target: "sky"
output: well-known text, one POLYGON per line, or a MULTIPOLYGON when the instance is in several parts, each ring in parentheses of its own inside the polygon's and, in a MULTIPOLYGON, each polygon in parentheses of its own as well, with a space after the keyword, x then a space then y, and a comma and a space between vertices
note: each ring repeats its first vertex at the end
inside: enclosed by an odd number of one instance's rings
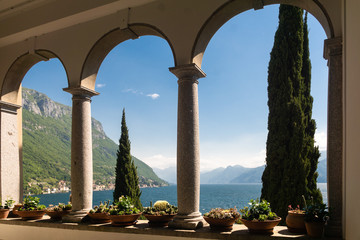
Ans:
MULTIPOLYGON (((278 22, 278 5, 272 5, 256 11, 250 10, 236 16, 223 25, 212 38, 205 52, 201 68, 208 76, 199 80, 200 161, 201 171, 206 171, 219 167, 225 167, 231 165, 241 165, 245 167, 256 167, 265 164, 268 110, 267 101, 267 70, 278 22)), ((129 40, 118 45, 108 54, 100 67, 96 82, 96 90, 101 94, 92 98, 92 116, 103 124, 104 131, 117 144, 121 133, 121 119, 122 109, 125 108, 127 125, 131 142, 131 153, 152 167, 163 168, 176 166, 177 108, 177 78, 167 70, 175 65, 170 47, 165 40, 154 36, 145 36, 135 40, 129 40)), ((314 98, 313 116, 317 124, 315 140, 321 151, 326 151, 327 107, 327 88, 328 74, 327 61, 323 59, 323 43, 326 38, 325 32, 317 20, 309 14, 308 20, 310 49, 310 56, 312 63, 312 86, 311 93, 314 98)), ((52 59, 46 62, 41 62, 32 67, 24 77, 23 86, 44 93, 57 102, 71 106, 71 95, 61 89, 68 87, 65 70, 58 59, 52 59)))

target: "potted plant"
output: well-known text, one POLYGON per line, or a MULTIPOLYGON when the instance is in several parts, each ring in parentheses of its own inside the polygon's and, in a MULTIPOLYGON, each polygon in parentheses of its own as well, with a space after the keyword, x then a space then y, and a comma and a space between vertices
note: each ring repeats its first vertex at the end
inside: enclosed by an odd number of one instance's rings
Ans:
POLYGON ((9 200, 5 200, 5 204, 3 207, 1 200, 0 201, 0 219, 6 219, 8 217, 10 210, 10 209, 13 205, 13 204, 15 201, 11 199, 7 199, 9 200))
POLYGON ((23 205, 18 209, 17 214, 18 215, 23 219, 21 220, 32 220, 41 219, 45 213, 45 210, 46 206, 44 205, 39 205, 40 199, 37 197, 28 196, 24 198, 23 205))
POLYGON ((209 212, 204 214, 204 218, 206 222, 210 224, 210 228, 213 230, 218 231, 231 231, 235 222, 240 216, 239 212, 237 210, 235 206, 234 208, 226 209, 219 208, 211 209, 209 212))
POLYGON ((62 217, 70 213, 72 208, 72 206, 70 202, 67 204, 59 203, 59 204, 55 206, 51 205, 45 210, 46 214, 49 215, 52 220, 57 221, 62 220, 62 217))
POLYGON ((258 199, 256 200, 251 200, 248 207, 246 207, 240 211, 242 214, 241 218, 241 222, 248 228, 250 233, 271 234, 273 233, 273 228, 281 222, 281 218, 276 215, 276 213, 272 212, 270 207, 270 203, 263 199, 260 203, 258 199))
POLYGON ((145 207, 143 211, 143 215, 149 220, 149 226, 152 227, 163 227, 168 226, 168 224, 174 217, 177 213, 178 212, 178 208, 176 206, 172 205, 166 201, 162 200, 158 200, 160 201, 156 201, 154 205, 152 207, 152 202, 150 202, 150 207, 145 207))
POLYGON ((137 220, 140 216, 142 214, 140 210, 135 207, 130 197, 124 196, 120 196, 119 200, 115 201, 113 207, 109 212, 110 213, 109 217, 111 220, 111 224, 115 226, 127 226, 136 224, 137 220))
POLYGON ((111 222, 110 218, 109 217, 109 212, 112 207, 110 204, 110 200, 104 202, 100 202, 100 205, 98 206, 94 206, 94 208, 89 211, 88 216, 89 216, 92 223, 107 223, 111 222))
POLYGON ((300 209, 300 207, 298 204, 296 208, 292 208, 292 207, 290 204, 288 207, 288 214, 286 218, 286 222, 289 232, 296 233, 306 233, 305 220, 304 221, 305 214, 305 210, 300 209))
POLYGON ((314 204, 308 205, 305 210, 305 223, 307 234, 311 237, 316 237, 320 238, 323 234, 323 232, 324 226, 329 216, 328 208, 327 208, 326 204, 320 203, 316 203, 314 204))

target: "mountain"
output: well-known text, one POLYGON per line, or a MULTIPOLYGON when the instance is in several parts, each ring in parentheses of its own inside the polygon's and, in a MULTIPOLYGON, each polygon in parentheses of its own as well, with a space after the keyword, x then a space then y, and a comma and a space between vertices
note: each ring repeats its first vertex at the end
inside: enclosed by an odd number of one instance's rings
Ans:
MULTIPOLYGON (((246 168, 239 165, 229 166, 225 168, 218 168, 211 171, 205 173, 201 173, 200 180, 201 184, 218 184, 239 183, 260 183, 262 182, 261 178, 264 170, 265 169, 265 165, 259 167, 253 168, 246 168)), ((319 175, 317 179, 318 183, 326 183, 327 181, 326 175, 327 171, 326 163, 326 159, 324 159, 319 161, 318 166, 318 170, 319 175)))
MULTIPOLYGON (((31 89, 23 88, 22 94, 23 100, 23 161, 24 189, 28 190, 30 189, 39 191, 39 186, 43 187, 52 187, 57 186, 59 180, 70 181, 71 131, 71 107, 54 102, 44 94, 31 89)), ((116 153, 119 147, 111 139, 107 137, 100 122, 92 117, 93 157, 93 165, 94 183, 98 185, 109 185, 114 184, 116 159, 116 153)), ((141 185, 168 185, 165 181, 159 178, 149 166, 135 157, 133 157, 134 162, 138 169, 139 181, 141 185)))
POLYGON ((176 184, 177 180, 177 178, 176 167, 169 167, 165 169, 153 168, 154 172, 161 178, 172 184, 176 184))

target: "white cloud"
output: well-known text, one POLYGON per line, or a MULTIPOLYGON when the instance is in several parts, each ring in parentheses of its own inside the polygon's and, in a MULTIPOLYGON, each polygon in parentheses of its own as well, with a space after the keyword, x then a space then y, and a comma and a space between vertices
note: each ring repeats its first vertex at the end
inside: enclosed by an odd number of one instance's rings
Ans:
POLYGON ((174 157, 167 157, 161 154, 157 154, 149 157, 142 158, 142 162, 143 161, 147 164, 153 168, 166 169, 164 168, 172 167, 176 166, 176 158, 174 157))
POLYGON ((98 88, 102 88, 106 86, 106 84, 96 84, 97 89, 98 88))
POLYGON ((318 146, 319 146, 319 150, 322 151, 326 151, 327 149, 327 133, 325 131, 321 131, 321 132, 316 131, 315 134, 315 145, 318 146))
POLYGON ((127 89, 122 92, 130 92, 128 93, 143 95, 143 92, 142 92, 138 90, 131 89, 127 89))
POLYGON ((150 94, 146 95, 146 96, 150 97, 154 100, 160 97, 160 95, 156 93, 152 93, 154 94, 150 94))

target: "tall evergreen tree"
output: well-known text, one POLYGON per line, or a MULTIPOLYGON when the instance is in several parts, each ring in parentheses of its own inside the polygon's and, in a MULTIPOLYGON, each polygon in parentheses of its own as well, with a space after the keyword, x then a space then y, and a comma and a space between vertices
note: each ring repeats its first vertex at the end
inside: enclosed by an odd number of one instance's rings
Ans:
POLYGON ((311 95, 311 66, 309 46, 308 32, 307 17, 308 12, 305 12, 304 24, 303 29, 304 35, 303 48, 303 52, 302 75, 304 84, 303 85, 303 104, 302 108, 304 113, 305 121, 305 136, 306 144, 304 148, 304 157, 308 160, 310 164, 309 171, 307 179, 307 191, 308 197, 312 196, 315 202, 322 202, 322 198, 321 191, 317 187, 317 181, 318 173, 316 172, 317 168, 318 162, 320 155, 318 147, 314 147, 314 136, 316 128, 316 123, 314 119, 312 119, 312 114, 313 98, 311 95))
POLYGON ((115 188, 113 196, 115 202, 121 195, 128 196, 132 199, 134 204, 138 209, 142 209, 142 205, 140 199, 141 192, 139 186, 137 172, 134 162, 130 153, 130 142, 125 117, 125 109, 123 109, 122 119, 121 126, 121 136, 119 142, 119 149, 117 152, 116 177, 115 182, 115 188))
POLYGON ((302 66, 303 44, 303 11, 299 8, 287 5, 280 5, 279 14, 279 25, 275 35, 274 44, 271 54, 268 70, 268 104, 269 108, 266 165, 262 178, 263 184, 261 198, 268 200, 271 204, 273 210, 285 220, 287 213, 287 205, 300 205, 302 200, 301 196, 306 194, 307 180, 310 164, 302 157, 305 141, 305 132, 304 115, 302 109, 302 93, 303 83, 301 74, 302 66))

